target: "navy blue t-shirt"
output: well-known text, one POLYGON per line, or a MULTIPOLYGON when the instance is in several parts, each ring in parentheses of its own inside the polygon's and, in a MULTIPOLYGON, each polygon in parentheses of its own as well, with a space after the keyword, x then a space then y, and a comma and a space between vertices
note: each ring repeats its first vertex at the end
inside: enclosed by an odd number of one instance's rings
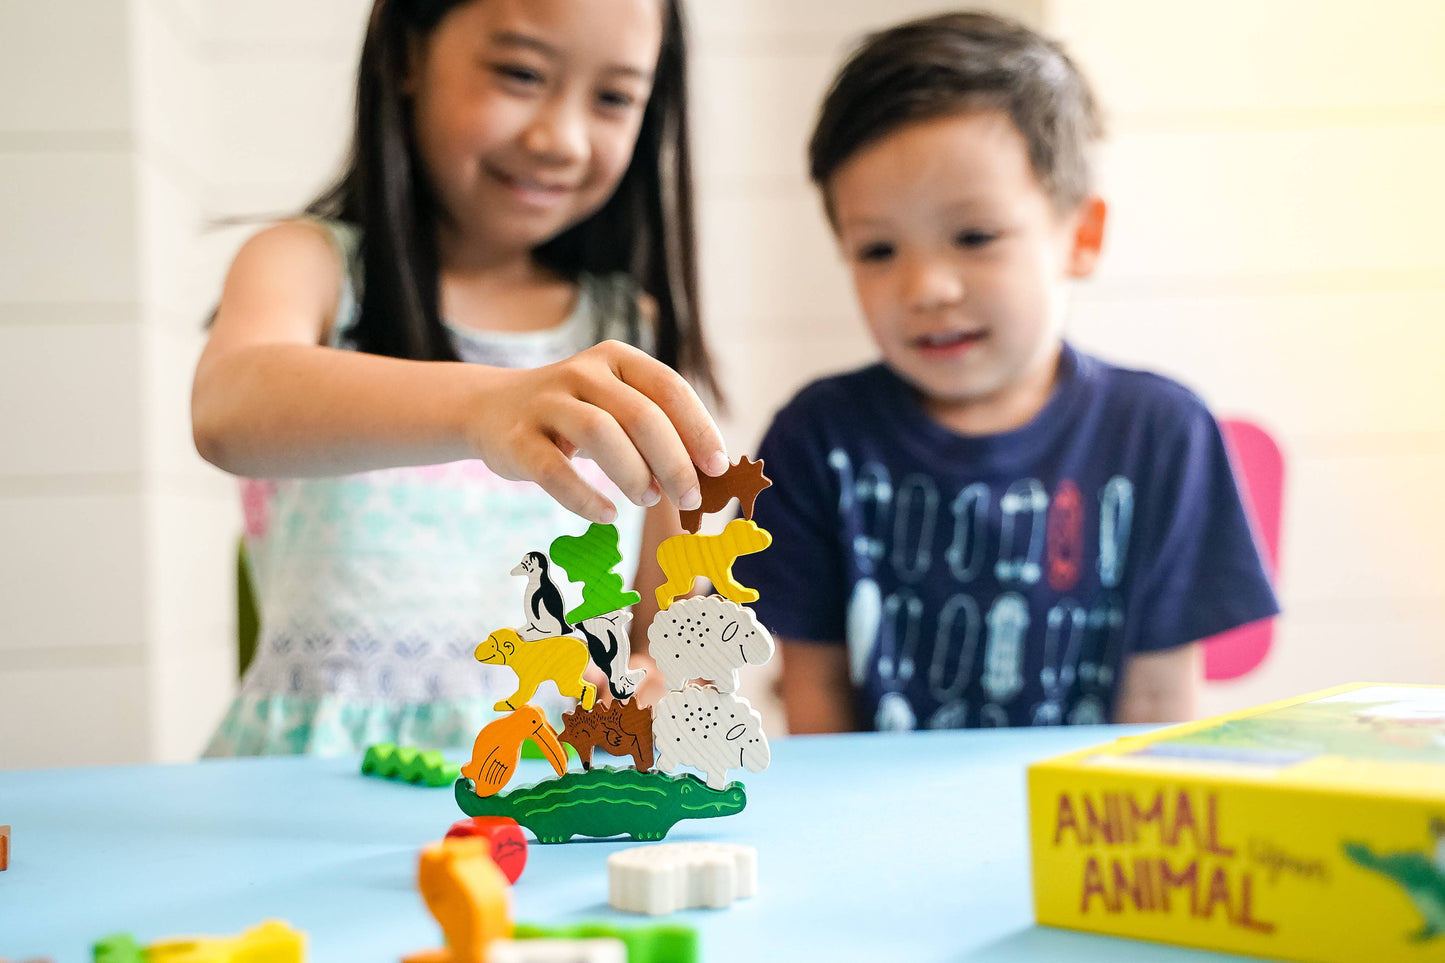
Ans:
POLYGON ((912 387, 882 364, 814 382, 778 414, 759 451, 773 485, 757 498, 754 520, 774 536, 771 549, 736 560, 738 580, 762 593, 752 609, 777 637, 847 645, 861 725, 884 729, 1095 723, 1111 720, 1122 666, 1130 655, 1189 643, 1277 613, 1278 608, 1258 553, 1218 426, 1199 398, 1167 378, 1113 366, 1064 346, 1053 396, 1032 422, 1015 431, 991 436, 959 436, 930 419, 912 387))

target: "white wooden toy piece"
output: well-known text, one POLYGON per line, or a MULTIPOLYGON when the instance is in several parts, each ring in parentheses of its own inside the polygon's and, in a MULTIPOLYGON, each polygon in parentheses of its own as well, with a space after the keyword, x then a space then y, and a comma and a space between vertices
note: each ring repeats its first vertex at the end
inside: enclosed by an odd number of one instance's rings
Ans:
POLYGON ((613 938, 565 939, 537 938, 520 940, 502 939, 492 941, 487 948, 487 963, 628 963, 626 944, 622 940, 613 938))
POLYGON ((738 688, 738 669, 744 665, 763 665, 771 659, 775 650, 774 641, 749 609, 720 595, 683 599, 656 613, 648 628, 649 652, 662 672, 668 690, 680 690, 691 678, 711 681, 720 691, 733 692, 738 688))
POLYGON ((691 842, 655 844, 627 849, 611 854, 608 859, 609 903, 615 909, 653 915, 660 915, 693 907, 725 908, 737 899, 754 896, 757 890, 757 853, 754 847, 733 844, 691 842))
POLYGON ((670 692, 654 705, 653 740, 656 753, 655 770, 670 772, 685 764, 707 774, 707 785, 714 789, 725 789, 728 769, 745 768, 753 772, 762 772, 770 764, 770 748, 763 730, 761 716, 744 697, 719 692, 715 687, 688 685, 680 691, 670 692))

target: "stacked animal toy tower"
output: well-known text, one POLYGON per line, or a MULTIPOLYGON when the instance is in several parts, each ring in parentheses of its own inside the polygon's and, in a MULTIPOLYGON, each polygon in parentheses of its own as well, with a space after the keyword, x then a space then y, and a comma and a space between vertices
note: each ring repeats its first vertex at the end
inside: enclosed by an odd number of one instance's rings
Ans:
POLYGON ((626 835, 638 840, 661 840, 679 820, 734 815, 746 805, 745 786, 728 778, 729 769, 764 770, 771 756, 760 716, 736 690, 742 665, 763 665, 772 657, 775 643, 744 604, 757 600, 759 593, 734 581, 730 569, 738 556, 767 549, 772 537, 751 520, 755 498, 769 484, 760 462, 743 458, 720 477, 700 476, 703 505, 680 515, 685 532, 663 541, 656 554, 667 583, 657 589, 658 612, 647 630, 649 646, 669 692, 654 706, 640 706, 635 695, 647 670, 629 670, 631 606, 641 599, 612 570, 621 560, 615 526, 594 524, 582 535, 555 538, 547 553, 530 552, 511 573, 527 576, 524 625, 493 631, 474 653, 481 663, 512 669, 520 680, 517 691, 494 707, 507 714, 482 729, 454 787, 457 803, 468 816, 509 816, 546 844, 573 838, 626 835), (535 742, 558 777, 505 792, 527 740, 535 742), (579 703, 559 734, 530 700, 547 680, 579 703), (720 511, 736 496, 742 513, 717 535, 697 534, 703 513, 720 511), (557 569, 582 586, 583 603, 568 612, 552 572, 557 569), (598 702, 596 688, 583 678, 590 660, 606 678, 611 699, 598 702), (632 761, 631 768, 592 767, 596 749, 632 761), (718 595, 683 599, 698 577, 710 579, 718 595), (574 747, 584 769, 569 772, 563 743, 574 747), (706 774, 706 781, 690 773, 670 774, 683 765, 706 774))

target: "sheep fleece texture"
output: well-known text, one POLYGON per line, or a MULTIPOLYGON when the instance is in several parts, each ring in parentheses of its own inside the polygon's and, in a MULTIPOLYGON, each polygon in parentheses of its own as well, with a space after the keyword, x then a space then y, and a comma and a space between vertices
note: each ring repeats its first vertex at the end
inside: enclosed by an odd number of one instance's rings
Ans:
POLYGON ((759 714, 746 699, 714 688, 691 685, 662 698, 654 707, 654 742, 657 753, 656 769, 670 772, 682 764, 707 773, 707 785, 714 789, 724 789, 729 768, 745 768, 753 772, 762 772, 770 763, 770 751, 759 714))
POLYGON ((715 595, 684 599, 657 613, 648 628, 649 651, 663 675, 668 690, 680 690, 689 679, 706 679, 723 692, 734 692, 738 686, 738 669, 744 665, 764 665, 774 654, 774 641, 749 609, 728 599, 715 595))

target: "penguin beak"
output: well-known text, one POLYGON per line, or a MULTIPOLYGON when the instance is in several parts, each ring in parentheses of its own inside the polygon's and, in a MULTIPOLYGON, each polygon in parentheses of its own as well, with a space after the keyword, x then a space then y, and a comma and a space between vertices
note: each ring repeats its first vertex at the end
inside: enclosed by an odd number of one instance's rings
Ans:
POLYGON ((534 741, 542 751, 559 776, 565 775, 567 767, 567 762, 564 748, 560 742, 556 733, 549 724, 545 724, 535 732, 534 741))

